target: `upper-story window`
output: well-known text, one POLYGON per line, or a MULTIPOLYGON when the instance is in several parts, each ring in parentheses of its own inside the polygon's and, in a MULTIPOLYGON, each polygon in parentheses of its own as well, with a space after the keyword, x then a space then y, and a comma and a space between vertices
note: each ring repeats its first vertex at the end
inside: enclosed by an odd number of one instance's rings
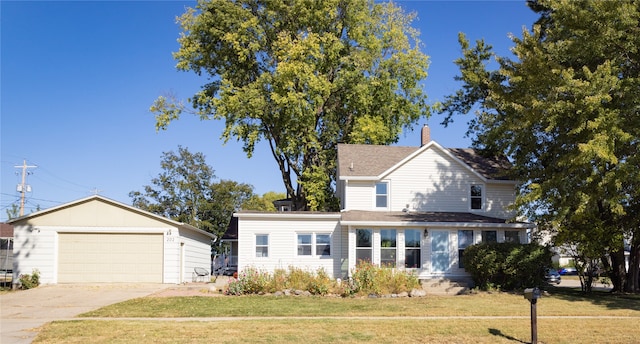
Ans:
POLYGON ((470 205, 472 210, 478 210, 483 209, 483 186, 478 184, 473 184, 472 186, 471 184, 470 195, 470 205))
POLYGON ((378 182, 380 183, 376 183, 376 196, 375 198, 376 208, 387 208, 388 204, 388 183, 386 182, 378 182))

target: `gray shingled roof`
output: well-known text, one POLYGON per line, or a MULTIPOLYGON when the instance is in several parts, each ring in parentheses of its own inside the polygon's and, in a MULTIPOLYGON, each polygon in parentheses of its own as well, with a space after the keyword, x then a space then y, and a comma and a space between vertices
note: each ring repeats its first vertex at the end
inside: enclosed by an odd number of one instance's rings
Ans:
MULTIPOLYGON (((349 177, 375 177, 390 168, 418 150, 421 147, 394 146, 353 144, 338 144, 338 171, 340 176, 349 177)), ((469 166, 484 177, 488 179, 499 180, 509 180, 505 173, 510 167, 508 160, 503 157, 490 158, 484 157, 475 149, 452 148, 447 150, 454 156, 469 166)))
POLYGON ((338 155, 339 171, 341 176, 377 176, 419 149, 419 147, 389 146, 379 145, 354 144, 338 144, 338 155))
POLYGON ((506 173, 512 166, 506 157, 502 156, 488 158, 481 155, 477 149, 450 148, 449 151, 455 156, 471 167, 473 169, 488 179, 501 180, 510 180, 506 173))
POLYGON ((480 223, 495 224, 505 224, 506 220, 504 219, 489 217, 471 213, 451 212, 403 212, 399 211, 391 212, 351 210, 342 213, 341 221, 352 221, 357 222, 361 221, 372 222, 412 222, 421 223, 430 222, 434 223, 453 222, 480 223))

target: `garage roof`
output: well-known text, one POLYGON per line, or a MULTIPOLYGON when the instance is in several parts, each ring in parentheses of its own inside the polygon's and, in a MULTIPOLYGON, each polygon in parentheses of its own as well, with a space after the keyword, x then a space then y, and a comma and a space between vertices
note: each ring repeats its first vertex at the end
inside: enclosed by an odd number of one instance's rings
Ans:
POLYGON ((212 238, 217 237, 213 234, 205 231, 191 225, 176 221, 132 206, 109 199, 99 195, 95 195, 67 203, 54 207, 35 212, 30 214, 7 221, 8 224, 15 224, 42 216, 48 214, 83 204, 96 201, 105 203, 117 207, 122 208, 133 213, 149 217, 154 219, 174 226, 183 228, 198 232, 212 238))

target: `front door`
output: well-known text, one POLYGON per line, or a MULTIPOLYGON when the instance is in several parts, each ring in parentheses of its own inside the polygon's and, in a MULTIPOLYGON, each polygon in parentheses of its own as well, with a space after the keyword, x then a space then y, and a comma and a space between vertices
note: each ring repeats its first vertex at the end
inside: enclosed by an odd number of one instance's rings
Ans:
POLYGON ((449 245, 449 231, 429 230, 429 235, 431 238, 431 272, 445 272, 449 267, 450 262, 449 245))

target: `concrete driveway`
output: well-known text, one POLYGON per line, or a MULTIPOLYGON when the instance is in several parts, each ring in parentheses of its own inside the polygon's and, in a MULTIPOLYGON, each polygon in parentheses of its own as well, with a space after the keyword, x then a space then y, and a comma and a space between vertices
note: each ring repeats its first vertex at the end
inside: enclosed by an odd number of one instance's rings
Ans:
POLYGON ((44 324, 53 320, 71 318, 79 314, 105 306, 134 298, 143 297, 170 287, 166 284, 124 284, 68 284, 40 286, 29 290, 8 292, 0 295, 0 344, 20 344, 31 343, 38 333, 38 328, 44 324))

